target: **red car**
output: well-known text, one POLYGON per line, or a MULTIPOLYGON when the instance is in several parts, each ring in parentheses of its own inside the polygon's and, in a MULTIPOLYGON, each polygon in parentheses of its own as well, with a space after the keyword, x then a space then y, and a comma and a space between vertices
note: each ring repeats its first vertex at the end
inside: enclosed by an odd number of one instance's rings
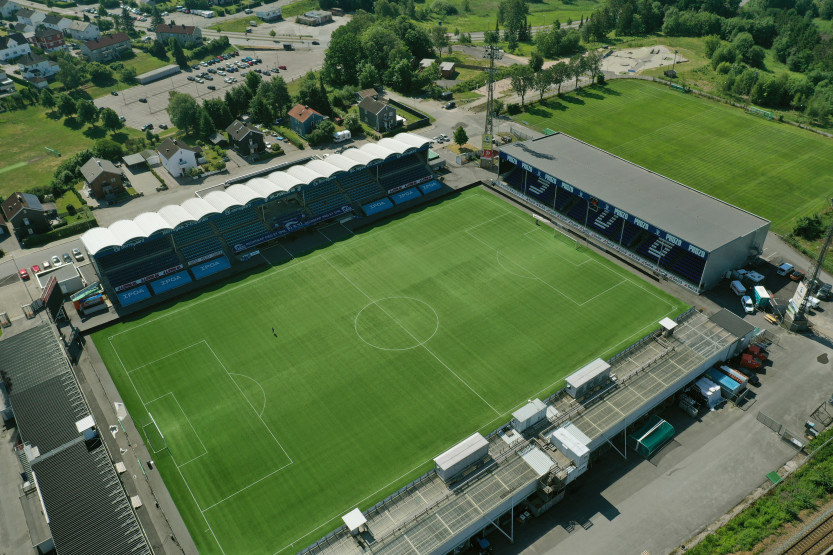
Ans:
POLYGON ((36 274, 40 272, 41 271, 39 266, 38 265, 34 265, 31 267, 33 274, 36 274))
POLYGON ((26 269, 25 268, 19 270, 19 275, 21 279, 22 280, 28 280, 30 276, 29 275, 26 269))
POLYGON ((287 67, 284 65, 280 65, 278 66, 280 70, 287 70, 287 67))

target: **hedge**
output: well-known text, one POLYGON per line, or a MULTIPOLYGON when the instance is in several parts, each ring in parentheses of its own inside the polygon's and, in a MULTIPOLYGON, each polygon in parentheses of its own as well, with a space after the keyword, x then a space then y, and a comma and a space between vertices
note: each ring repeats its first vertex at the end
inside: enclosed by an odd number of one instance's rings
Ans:
POLYGON ((57 240, 73 236, 80 233, 97 226, 97 222, 94 218, 82 222, 78 222, 49 232, 24 238, 22 242, 24 248, 30 248, 44 245, 57 240))

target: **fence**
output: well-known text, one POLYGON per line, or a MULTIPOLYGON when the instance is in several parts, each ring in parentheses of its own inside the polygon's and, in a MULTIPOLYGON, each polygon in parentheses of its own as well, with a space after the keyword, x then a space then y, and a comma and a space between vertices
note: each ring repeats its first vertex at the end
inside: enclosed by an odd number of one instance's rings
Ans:
POLYGON ((407 105, 401 103, 391 98, 388 103, 420 119, 405 126, 405 130, 408 131, 426 126, 430 124, 430 120, 428 116, 407 105))

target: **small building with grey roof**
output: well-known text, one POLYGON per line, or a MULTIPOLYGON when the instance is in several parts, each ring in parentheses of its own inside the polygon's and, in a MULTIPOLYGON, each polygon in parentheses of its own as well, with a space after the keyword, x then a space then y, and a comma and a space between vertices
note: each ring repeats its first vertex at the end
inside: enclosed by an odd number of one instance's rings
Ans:
POLYGON ((97 199, 114 198, 120 193, 124 191, 123 175, 122 171, 111 162, 107 160, 93 157, 80 167, 80 171, 85 181, 91 192, 97 199))
POLYGON ((770 222, 756 215, 628 161, 563 133, 554 134, 504 147, 499 152, 499 186, 535 206, 548 215, 566 223, 581 233, 680 285, 699 293, 715 286, 728 270, 742 267, 762 253, 770 222))

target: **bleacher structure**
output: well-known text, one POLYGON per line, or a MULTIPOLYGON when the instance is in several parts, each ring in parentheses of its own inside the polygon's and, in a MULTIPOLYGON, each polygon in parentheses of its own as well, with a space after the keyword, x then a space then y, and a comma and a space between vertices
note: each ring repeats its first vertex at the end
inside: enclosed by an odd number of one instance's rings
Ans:
POLYGON ((0 377, 9 397, 14 419, 20 435, 20 442, 15 448, 22 468, 20 500, 32 540, 32 552, 44 553, 54 551, 63 555, 99 553, 118 555, 151 555, 151 548, 112 461, 121 456, 107 450, 55 330, 48 324, 42 323, 11 336, 5 335, 0 343, 0 377))
POLYGON ((94 228, 82 235, 82 242, 101 279, 103 286, 116 305, 123 307, 151 300, 163 294, 176 294, 175 289, 235 267, 255 256, 262 247, 299 230, 326 223, 382 214, 398 205, 423 199, 442 188, 427 164, 429 139, 410 133, 401 134, 321 159, 316 159, 218 190, 207 191, 178 205, 165 206, 156 212, 143 213, 132 220, 120 220, 105 228, 94 228))
MULTIPOLYGON (((638 446, 624 434, 635 429, 660 406, 717 361, 726 359, 743 350, 755 336, 755 328, 725 309, 710 317, 693 309, 678 318, 672 336, 659 328, 608 360, 612 377, 596 394, 579 400, 563 389, 542 403, 536 399, 514 414, 524 416, 520 427, 517 418, 489 434, 487 463, 480 462, 452 479, 443 479, 437 471, 431 471, 362 513, 362 529, 350 529, 348 523, 301 551, 301 555, 360 555, 365 553, 403 555, 459 552, 485 533, 503 533, 513 542, 516 507, 521 505, 537 516, 565 497, 568 485, 589 470, 588 462, 606 445, 625 456, 638 446), (539 420, 526 418, 532 414, 545 416, 539 420)), ((356 520, 355 510, 350 515, 356 520)))
POLYGON ((728 270, 740 267, 761 253, 769 225, 767 220, 667 178, 562 133, 555 134, 503 147, 500 152, 499 179, 497 186, 522 199, 581 234, 590 238, 686 288, 700 293, 716 285, 728 270))

